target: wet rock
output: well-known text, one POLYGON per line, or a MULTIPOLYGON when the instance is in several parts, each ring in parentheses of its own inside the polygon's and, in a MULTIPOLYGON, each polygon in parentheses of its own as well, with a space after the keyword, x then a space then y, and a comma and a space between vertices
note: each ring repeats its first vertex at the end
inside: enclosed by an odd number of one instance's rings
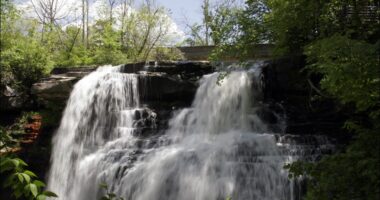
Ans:
POLYGON ((170 76, 177 76, 178 78, 185 79, 197 78, 199 79, 202 75, 214 72, 214 68, 209 61, 159 61, 157 62, 151 61, 146 63, 144 62, 128 64, 121 66, 121 72, 126 73, 139 73, 144 72, 146 73, 153 72, 157 74, 163 73, 170 76))
MULTIPOLYGON (((121 65, 121 73, 139 73, 140 92, 142 95, 142 99, 149 101, 182 101, 191 102, 196 90, 197 85, 196 82, 205 74, 213 72, 213 68, 209 62, 196 61, 194 62, 182 62, 176 61, 174 62, 167 61, 163 62, 144 62, 121 65)), ((51 107, 60 108, 57 110, 62 110, 65 106, 67 100, 72 90, 75 83, 83 77, 96 69, 96 67, 81 67, 79 68, 57 68, 53 69, 50 77, 43 79, 38 83, 34 84, 32 88, 32 94, 36 96, 38 104, 44 107, 51 107)))
POLYGON ((132 63, 126 64, 122 66, 121 67, 121 72, 124 73, 136 73, 140 71, 143 71, 146 64, 145 62, 141 62, 137 63, 132 63))
POLYGON ((177 75, 182 79, 187 80, 193 78, 199 78, 206 74, 212 73, 214 71, 214 67, 207 61, 161 61, 156 63, 156 65, 152 65, 146 66, 146 71, 151 72, 163 72, 169 75, 177 75))
POLYGON ((144 109, 139 109, 135 110, 134 115, 134 120, 133 127, 136 128, 155 128, 156 126, 157 115, 155 112, 148 108, 142 108, 144 109))
POLYGON ((297 134, 305 134, 305 132, 311 132, 317 134, 334 134, 338 135, 342 132, 341 128, 346 120, 345 115, 340 112, 332 99, 325 99, 317 101, 314 101, 310 98, 317 93, 311 88, 310 81, 317 85, 320 81, 320 77, 309 76, 307 70, 304 70, 306 65, 306 61, 304 56, 296 56, 294 57, 290 57, 270 60, 265 62, 262 67, 262 73, 260 76, 260 87, 263 92, 265 102, 281 103, 286 113, 286 132, 297 134))
POLYGON ((161 73, 150 73, 140 76, 139 82, 141 94, 142 99, 148 101, 156 100, 163 101, 174 101, 178 100, 187 101, 192 101, 196 91, 197 87, 196 83, 171 76, 161 73))

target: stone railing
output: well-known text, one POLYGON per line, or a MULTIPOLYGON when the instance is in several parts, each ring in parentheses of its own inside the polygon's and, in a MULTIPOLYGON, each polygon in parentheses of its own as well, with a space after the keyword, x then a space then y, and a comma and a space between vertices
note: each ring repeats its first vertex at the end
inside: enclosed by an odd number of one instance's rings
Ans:
MULTIPOLYGON (((184 55, 185 59, 188 60, 208 60, 209 56, 216 47, 217 46, 184 46, 182 47, 177 47, 184 55)), ((251 50, 251 55, 246 59, 251 59, 253 60, 258 59, 262 59, 271 58, 273 54, 274 45, 268 44, 255 44, 257 45, 252 45, 251 50)), ((224 58, 225 61, 231 61, 236 60, 236 58, 230 57, 228 58, 224 58)))

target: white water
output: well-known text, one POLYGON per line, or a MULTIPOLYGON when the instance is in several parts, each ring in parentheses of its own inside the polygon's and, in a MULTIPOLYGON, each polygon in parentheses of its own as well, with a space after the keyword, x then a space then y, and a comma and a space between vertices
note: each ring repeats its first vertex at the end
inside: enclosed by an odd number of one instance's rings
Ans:
POLYGON ((256 114, 252 97, 252 79, 247 72, 233 72, 224 80, 220 86, 216 84, 218 73, 207 75, 202 79, 192 106, 177 112, 170 122, 170 126, 165 135, 147 138, 134 136, 135 112, 140 110, 137 75, 117 73, 117 69, 106 67, 92 73, 77 83, 68 102, 60 127, 53 141, 52 163, 48 187, 59 195, 60 200, 98 200, 104 193, 98 185, 105 181, 111 190, 127 200, 220 200, 228 198, 246 200, 252 199, 265 200, 294 199, 292 183, 287 179, 287 174, 282 167, 289 157, 281 154, 273 134, 264 134, 270 131, 256 114))

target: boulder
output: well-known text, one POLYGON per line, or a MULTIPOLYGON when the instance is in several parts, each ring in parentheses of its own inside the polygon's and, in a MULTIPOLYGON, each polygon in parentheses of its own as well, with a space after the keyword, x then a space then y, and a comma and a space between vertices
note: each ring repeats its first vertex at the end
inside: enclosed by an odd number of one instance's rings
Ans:
POLYGON ((54 68, 52 71, 50 76, 41 80, 40 82, 34 84, 31 89, 31 93, 38 99, 36 99, 39 106, 50 108, 58 108, 58 110, 62 110, 65 107, 67 99, 68 99, 73 88, 75 83, 85 76, 92 72, 92 71, 96 70, 96 67, 82 67, 78 68, 54 68))
POLYGON ((1 103, 0 111, 11 111, 21 109, 26 102, 28 101, 28 97, 26 94, 19 92, 15 89, 11 88, 10 86, 6 85, 0 94, 0 105, 1 103))
POLYGON ((78 77, 71 77, 60 75, 53 75, 33 85, 31 90, 32 94, 36 96, 39 104, 46 107, 53 106, 64 107, 66 102, 69 97, 74 85, 79 79, 78 77))

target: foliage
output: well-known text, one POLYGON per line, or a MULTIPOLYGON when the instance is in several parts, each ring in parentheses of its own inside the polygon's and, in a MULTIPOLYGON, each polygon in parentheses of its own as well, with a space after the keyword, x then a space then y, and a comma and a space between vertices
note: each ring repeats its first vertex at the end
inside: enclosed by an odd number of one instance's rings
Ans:
POLYGON ((108 21, 98 20, 94 27, 92 38, 94 42, 92 47, 93 49, 93 64, 120 64, 125 62, 124 57, 120 49, 122 45, 118 41, 119 37, 118 33, 112 28, 112 25, 108 21))
POLYGON ((308 192, 306 198, 311 200, 328 199, 380 199, 380 174, 378 169, 380 168, 380 145, 380 122, 380 80, 379 75, 380 71, 379 56, 379 43, 375 44, 370 44, 364 41, 352 40, 346 36, 334 35, 333 36, 316 41, 307 46, 306 51, 311 72, 318 73, 323 75, 320 85, 327 93, 335 97, 340 103, 355 105, 356 115, 359 115, 346 122, 345 128, 355 134, 351 143, 344 152, 326 156, 320 161, 316 163, 294 163, 288 167, 295 177, 303 174, 309 176, 311 180, 308 186, 308 192))
POLYGON ((292 177, 303 175, 309 178, 306 199, 380 199, 380 178, 379 174, 380 162, 379 147, 380 117, 380 89, 379 42, 378 38, 380 28, 378 17, 380 10, 380 2, 371 0, 323 1, 293 0, 248 0, 242 14, 238 16, 238 25, 230 28, 232 37, 223 39, 212 56, 217 59, 226 55, 232 55, 242 59, 247 55, 253 54, 249 51, 252 44, 265 43, 272 43, 276 45, 276 53, 280 55, 288 55, 304 53, 307 57, 308 65, 307 69, 309 73, 318 74, 322 77, 320 84, 322 90, 335 98, 337 102, 353 109, 345 111, 347 116, 351 116, 344 126, 353 136, 351 143, 341 152, 323 157, 319 162, 313 163, 297 162, 287 166, 291 173, 292 177))
POLYGON ((8 152, 9 149, 16 148, 19 146, 20 138, 25 134, 24 127, 26 123, 30 122, 32 116, 38 114, 34 112, 25 112, 23 113, 22 113, 21 117, 16 119, 16 120, 12 125, 8 127, 4 127, 0 126, 0 152, 8 152))
POLYGON ((239 17, 242 13, 241 14, 241 9, 235 6, 233 6, 225 2, 221 4, 215 8, 214 12, 211 13, 210 18, 211 18, 209 23, 210 25, 211 33, 211 37, 214 44, 215 45, 219 45, 223 42, 227 43, 231 42, 231 41, 234 35, 235 37, 233 30, 237 29, 236 25, 238 24, 239 17))
POLYGON ((218 46, 227 43, 232 43, 238 35, 239 32, 235 30, 237 30, 239 25, 238 21, 242 11, 242 9, 235 0, 224 0, 212 2, 211 4, 209 0, 204 0, 202 6, 203 20, 202 24, 195 23, 191 25, 187 25, 190 31, 189 32, 188 37, 185 41, 188 45, 193 46, 201 46, 214 45, 218 46))
POLYGON ((34 200, 43 200, 49 197, 57 197, 57 195, 49 191, 45 191, 41 190, 46 186, 42 181, 38 180, 36 175, 32 172, 24 169, 27 165, 24 161, 18 158, 13 158, 2 156, 0 164, 0 173, 5 174, 3 173, 8 173, 8 176, 4 184, 4 187, 9 187, 13 190, 13 194, 16 199, 24 198, 34 200))
POLYGON ((23 160, 14 156, 10 150, 17 147, 20 139, 19 135, 24 135, 24 125, 31 120, 31 116, 35 115, 35 113, 31 112, 28 113, 24 113, 12 126, 5 128, 0 126, 0 172, 2 179, 5 182, 2 183, 3 187, 8 188, 12 191, 12 195, 17 199, 45 200, 48 197, 57 197, 57 195, 52 192, 43 190, 46 185, 42 181, 38 180, 38 177, 32 172, 24 168, 28 166, 23 160))
POLYGON ((377 122, 374 127, 368 128, 360 128, 356 129, 357 135, 354 142, 347 148, 345 152, 334 154, 330 156, 326 156, 320 161, 316 163, 310 163, 296 162, 290 165, 286 166, 291 171, 291 178, 303 175, 307 175, 310 179, 308 183, 308 192, 306 198, 308 200, 316 200, 335 199, 339 200, 354 199, 371 199, 375 200, 380 198, 380 171, 378 170, 380 167, 380 148, 379 144, 380 140, 380 126, 377 122))
POLYGON ((0 126, 0 152, 4 152, 8 151, 8 149, 16 146, 18 141, 16 140, 12 137, 11 136, 8 131, 5 127, 0 126))
MULTIPOLYGON (((21 11, 13 5, 12 1, 0 0, 1 6, 1 12, 0 49, 1 53, 0 66, 0 90, 4 90, 7 86, 22 94, 29 94, 32 85, 50 72, 53 66, 64 67, 71 67, 110 64, 116 65, 133 61, 145 61, 156 56, 153 50, 171 40, 168 35, 169 25, 169 20, 166 9, 156 6, 152 0, 145 1, 139 8, 132 12, 125 10, 123 17, 117 17, 112 13, 114 5, 109 5, 104 1, 105 5, 98 11, 103 12, 103 18, 98 19, 92 26, 87 26, 85 32, 81 26, 71 25, 63 27, 56 21, 65 16, 56 16, 58 9, 52 13, 40 5, 34 8, 41 18, 35 19, 26 18, 21 11), (121 28, 117 28, 114 24, 121 24, 121 28)), ((124 1, 124 9, 130 8, 132 1, 124 1)), ((53 4, 60 4, 59 0, 55 0, 53 4)), ((170 60, 172 55, 166 54, 170 60)))
POLYGON ((55 57, 55 63, 56 66, 65 67, 73 67, 78 66, 89 65, 93 63, 93 59, 91 55, 91 51, 87 50, 86 46, 79 40, 80 36, 81 30, 79 27, 73 26, 66 27, 66 28, 62 34, 63 34, 65 39, 62 42, 62 47, 55 57))
POLYGON ((380 63, 379 65, 380 41, 376 44, 370 44, 363 41, 353 40, 346 37, 347 36, 334 35, 334 36, 320 40, 319 40, 308 45, 305 52, 308 58, 309 68, 311 71, 323 74, 323 78, 320 82, 322 89, 323 89, 340 100, 343 104, 354 103, 358 111, 365 111, 374 112, 375 110, 370 108, 379 108, 380 104, 379 100, 380 98, 380 63))
POLYGON ((265 0, 248 0, 244 8, 234 7, 221 8, 221 12, 217 12, 213 21, 214 25, 219 28, 213 29, 212 35, 217 37, 217 48, 212 53, 210 58, 213 60, 220 60, 220 58, 227 58, 229 57, 238 58, 241 62, 252 55, 252 45, 260 43, 267 43, 270 39, 271 34, 266 21, 266 16, 269 11, 265 0), (223 20, 218 20, 218 18, 225 19, 223 20))
POLYGON ((167 16, 167 11, 165 8, 157 6, 153 6, 151 2, 147 1, 147 2, 141 5, 136 11, 131 13, 128 17, 121 20, 124 29, 121 32, 121 42, 122 48, 125 53, 130 60, 135 61, 146 61, 152 54, 154 48, 160 45, 164 45, 167 39, 169 39, 168 35, 169 27, 169 19, 167 16))
MULTIPOLYGON (((20 20, 20 14, 9 1, 1 0, 1 27, 0 35, 1 43, 0 47, 1 55, 0 64, 1 86, 10 85, 17 89, 22 90, 20 91, 26 90, 35 82, 41 78, 46 73, 47 73, 52 65, 47 50, 34 39, 26 35, 22 34, 23 30, 22 24, 20 20)), ((31 24, 26 24, 27 26, 31 24)))
POLYGON ((13 47, 3 50, 2 49, 0 65, 3 70, 0 70, 5 73, 11 73, 14 77, 18 88, 25 89, 30 88, 32 84, 39 80, 45 74, 50 70, 51 64, 48 53, 42 46, 38 45, 35 41, 31 41, 24 38, 19 38, 16 40, 12 41, 13 47))
MULTIPOLYGON (((338 33, 357 39, 368 39, 372 40, 379 32, 378 22, 375 16, 378 16, 378 10, 379 2, 368 0, 349 0, 345 1, 335 0, 327 1, 289 0, 266 0, 264 2, 269 12, 264 16, 266 26, 270 31, 270 40, 276 43, 277 49, 279 54, 287 54, 297 52, 299 53, 303 51, 303 47, 313 41, 324 38, 329 37, 338 33), (368 12, 368 14, 359 14, 368 12)), ((252 3, 258 0, 253 0, 252 3)))
POLYGON ((245 7, 240 15, 234 15, 238 18, 235 25, 229 28, 228 23, 223 23, 218 27, 225 27, 231 35, 221 40, 221 45, 216 51, 214 56, 223 57, 224 54, 233 53, 239 58, 244 58, 248 54, 253 54, 249 51, 250 45, 260 43, 272 43, 276 44, 276 55, 301 54, 304 47, 314 41, 332 36, 338 33, 353 39, 360 39, 375 43, 378 39, 380 32, 378 17, 380 2, 371 0, 352 0, 342 1, 338 0, 324 1, 292 0, 247 0, 245 7))
POLYGON ((202 33, 201 33, 203 26, 199 24, 195 23, 191 25, 189 25, 189 30, 190 28, 189 36, 185 39, 184 43, 190 46, 204 46, 205 44, 204 38, 202 37, 202 33))

